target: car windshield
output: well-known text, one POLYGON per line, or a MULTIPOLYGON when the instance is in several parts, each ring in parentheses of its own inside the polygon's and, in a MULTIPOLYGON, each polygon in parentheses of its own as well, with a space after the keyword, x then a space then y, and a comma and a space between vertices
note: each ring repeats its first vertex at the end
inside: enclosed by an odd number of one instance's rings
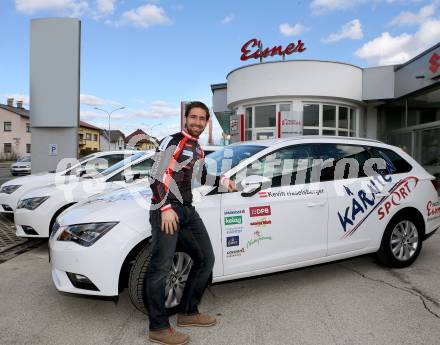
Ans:
POLYGON ((205 158, 205 163, 207 167, 208 173, 219 176, 237 165, 242 161, 263 150, 267 146, 253 145, 231 145, 223 148, 207 155, 205 158))
POLYGON ((31 157, 29 156, 25 157, 22 157, 17 159, 17 162, 31 162, 31 157))
POLYGON ((68 166, 65 170, 63 174, 67 176, 74 172, 73 171, 73 170, 79 167, 83 162, 93 159, 96 155, 97 154, 93 153, 86 156, 79 158, 77 162, 74 164, 68 164, 68 166))
POLYGON ((80 163, 90 159, 92 158, 97 154, 93 153, 88 155, 87 155, 78 159, 78 160, 80 163))
POLYGON ((107 176, 123 167, 131 162, 132 162, 146 154, 146 152, 142 151, 141 151, 134 154, 129 157, 122 160, 106 169, 101 172, 99 176, 107 176))

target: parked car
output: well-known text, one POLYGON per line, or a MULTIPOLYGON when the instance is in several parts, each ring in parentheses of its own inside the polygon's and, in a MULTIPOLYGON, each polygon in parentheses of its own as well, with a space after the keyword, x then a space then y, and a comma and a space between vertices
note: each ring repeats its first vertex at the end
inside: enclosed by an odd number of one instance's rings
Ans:
POLYGON ((111 190, 132 182, 147 177, 153 164, 152 156, 155 151, 139 151, 96 175, 83 177, 76 181, 67 184, 63 183, 56 184, 36 189, 21 196, 18 202, 17 207, 14 213, 14 219, 16 230, 16 235, 20 237, 35 237, 46 238, 50 236, 50 231, 57 216, 64 210, 76 203, 98 193, 111 190))
POLYGON ((73 159, 70 164, 56 172, 36 174, 13 179, 2 184, 0 188, 0 213, 13 213, 16 208, 17 202, 22 195, 35 189, 53 184, 60 180, 64 183, 73 182, 78 180, 80 176, 87 175, 93 175, 98 173, 138 151, 125 150, 123 151, 110 151, 93 153, 78 160, 73 159))
POLYGON ((202 148, 204 152, 205 156, 206 156, 223 148, 223 146, 213 145, 203 145, 202 148))
MULTIPOLYGON (((208 157, 218 163, 213 171, 236 181, 239 191, 230 193, 218 187, 201 186, 193 190, 194 204, 209 233, 216 259, 212 279, 213 283, 276 272, 338 260, 375 252, 382 262, 392 267, 401 268, 411 265, 420 253, 423 241, 440 228, 440 206, 435 181, 416 161, 400 149, 377 141, 348 138, 301 137, 294 139, 281 139, 233 144, 213 153, 208 157)), ((150 192, 148 187, 141 184, 132 187, 94 196, 66 210, 58 217, 49 240, 52 280, 59 291, 78 294, 116 297, 124 287, 128 287, 130 299, 139 310, 145 312, 142 293, 145 274, 151 252, 151 231, 148 215, 150 192)), ((170 314, 178 308, 191 264, 191 257, 181 248, 177 249, 165 290, 166 306, 170 314)))
POLYGON ((31 173, 31 156, 26 156, 24 157, 18 158, 16 162, 11 165, 10 170, 10 171, 13 176, 22 175, 26 175, 31 173))

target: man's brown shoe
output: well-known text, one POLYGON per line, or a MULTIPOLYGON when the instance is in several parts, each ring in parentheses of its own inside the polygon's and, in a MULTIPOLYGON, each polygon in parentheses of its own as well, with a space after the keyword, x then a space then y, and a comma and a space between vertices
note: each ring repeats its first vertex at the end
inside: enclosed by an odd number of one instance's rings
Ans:
POLYGON ((155 331, 149 331, 149 340, 154 343, 165 345, 184 345, 188 343, 190 339, 188 335, 175 331, 174 329, 170 327, 171 328, 155 331))
POLYGON ((189 327, 193 326, 200 327, 207 327, 214 326, 217 322, 215 317, 206 314, 202 314, 198 313, 198 314, 189 315, 179 314, 177 316, 177 326, 182 327, 189 327))

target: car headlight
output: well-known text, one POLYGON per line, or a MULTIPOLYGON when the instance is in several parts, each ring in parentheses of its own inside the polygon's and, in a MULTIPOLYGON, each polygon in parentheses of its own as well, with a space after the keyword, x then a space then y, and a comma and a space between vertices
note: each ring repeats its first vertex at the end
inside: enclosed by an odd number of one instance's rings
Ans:
POLYGON ((19 200, 17 207, 17 209, 26 208, 24 209, 32 210, 36 209, 39 206, 50 197, 48 196, 44 196, 42 197, 38 197, 30 198, 19 200))
POLYGON ((9 185, 1 187, 0 192, 1 193, 11 194, 17 190, 22 185, 9 185))
POLYGON ((115 226, 120 222, 103 222, 101 223, 92 223, 78 224, 61 227, 62 231, 60 231, 60 234, 57 239, 59 241, 71 241, 83 246, 88 247, 95 243, 99 239, 103 236, 115 226))

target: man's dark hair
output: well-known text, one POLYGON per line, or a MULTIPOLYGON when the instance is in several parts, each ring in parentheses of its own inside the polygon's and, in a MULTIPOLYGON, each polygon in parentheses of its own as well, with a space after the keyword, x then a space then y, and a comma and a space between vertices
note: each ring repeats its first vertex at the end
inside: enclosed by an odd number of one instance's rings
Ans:
POLYGON ((209 108, 202 102, 198 101, 192 101, 194 102, 187 103, 185 109, 185 117, 188 117, 190 110, 194 108, 201 108, 205 111, 207 119, 207 121, 209 120, 210 116, 209 108))

